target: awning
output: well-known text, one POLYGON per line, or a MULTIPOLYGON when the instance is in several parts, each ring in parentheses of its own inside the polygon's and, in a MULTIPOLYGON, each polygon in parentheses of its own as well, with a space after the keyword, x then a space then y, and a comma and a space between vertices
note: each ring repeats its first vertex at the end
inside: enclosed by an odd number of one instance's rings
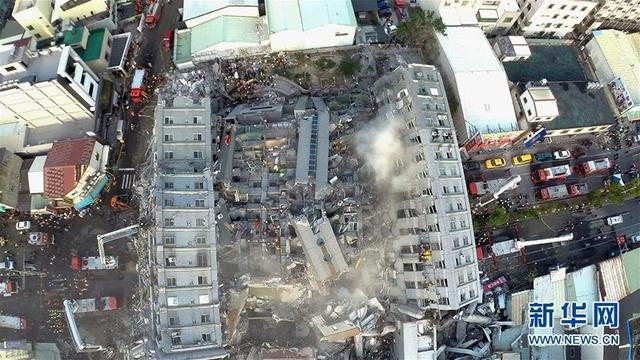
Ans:
POLYGON ((80 210, 92 204, 98 197, 101 192, 109 181, 109 177, 107 175, 103 175, 101 179, 97 181, 95 185, 91 191, 86 195, 86 197, 80 200, 73 205, 76 210, 80 210))

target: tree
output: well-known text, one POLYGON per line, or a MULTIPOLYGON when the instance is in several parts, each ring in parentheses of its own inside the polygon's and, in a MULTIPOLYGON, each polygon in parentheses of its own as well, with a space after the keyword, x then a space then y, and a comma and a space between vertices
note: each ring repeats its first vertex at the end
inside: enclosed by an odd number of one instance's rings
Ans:
POLYGON ((623 188, 618 184, 612 184, 612 185, 608 187, 606 191, 607 197, 608 200, 615 204, 623 204, 625 199, 623 188))
POLYGON ((341 62, 339 65, 339 69, 342 74, 346 76, 352 76, 359 72, 360 70, 360 62, 357 60, 352 59, 347 57, 345 57, 341 62))
POLYGON ((336 64, 334 61, 328 58, 324 57, 321 58, 315 61, 315 63, 316 67, 320 70, 325 71, 332 69, 336 64))
POLYGON ((495 227, 500 226, 506 224, 509 220, 509 215, 504 208, 500 207, 498 207, 488 216, 487 221, 487 225, 495 227))
POLYGON ((589 205, 593 207, 598 208, 602 206, 602 196, 600 191, 599 190, 595 190, 588 193, 587 192, 586 198, 589 205))
POLYGON ((437 43, 436 32, 445 35, 446 27, 441 18, 437 17, 434 11, 429 11, 425 12, 420 10, 412 13, 408 21, 401 23, 396 31, 396 35, 399 39, 404 41, 410 46, 420 49, 424 59, 430 63, 434 62, 437 58, 439 53, 439 48, 437 43))

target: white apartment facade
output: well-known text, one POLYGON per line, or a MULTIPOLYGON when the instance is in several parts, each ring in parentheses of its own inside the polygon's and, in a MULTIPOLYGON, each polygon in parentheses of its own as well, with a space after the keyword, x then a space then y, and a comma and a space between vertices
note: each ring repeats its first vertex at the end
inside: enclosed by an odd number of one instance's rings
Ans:
POLYGON ((640 31, 640 0, 607 0, 597 11, 594 16, 594 22, 591 28, 613 29, 631 32, 640 31))
POLYGON ((52 11, 51 0, 16 0, 12 14, 13 18, 38 41, 53 38, 55 34, 55 29, 51 22, 51 17, 52 11))
POLYGON ((212 164, 211 111, 209 102, 196 103, 188 98, 179 96, 166 103, 160 98, 155 110, 156 176, 156 226, 152 254, 152 266, 156 282, 153 286, 152 305, 152 326, 155 345, 160 354, 159 359, 212 359, 226 356, 223 346, 218 289, 213 179, 210 170, 212 164))
POLYGON ((0 67, 2 78, 0 85, 0 124, 5 123, 19 122, 24 123, 33 128, 41 126, 60 124, 71 122, 78 120, 93 118, 99 90, 99 79, 75 52, 70 46, 52 47, 36 52, 31 52, 27 49, 20 49, 9 43, 8 48, 0 48, 0 54, 3 50, 21 53, 20 57, 11 57, 8 62, 0 67))
POLYGON ((556 99, 549 87, 543 86, 538 86, 536 87, 529 87, 519 97, 521 107, 525 117, 528 122, 547 122, 553 120, 559 116, 559 111, 556 99))
POLYGON ((395 237, 392 247, 393 268, 387 272, 391 283, 391 293, 401 303, 418 306, 423 309, 446 310, 456 310, 478 299, 481 295, 470 206, 467 196, 465 181, 452 119, 448 107, 441 75, 434 66, 411 64, 381 79, 376 86, 380 91, 377 99, 382 113, 389 121, 400 122, 401 136, 406 145, 404 158, 396 161, 399 173, 409 169, 413 173, 407 181, 406 190, 396 196, 391 217, 395 220, 392 231, 395 237))
POLYGON ((517 0, 522 13, 515 26, 516 31, 526 37, 544 37, 563 38, 573 31, 576 26, 582 23, 589 18, 590 14, 595 12, 599 4, 597 0, 517 0))
POLYGON ((443 20, 446 25, 479 25, 485 33, 489 35, 506 35, 513 26, 520 15, 520 9, 516 0, 417 0, 422 9, 435 11, 443 20))

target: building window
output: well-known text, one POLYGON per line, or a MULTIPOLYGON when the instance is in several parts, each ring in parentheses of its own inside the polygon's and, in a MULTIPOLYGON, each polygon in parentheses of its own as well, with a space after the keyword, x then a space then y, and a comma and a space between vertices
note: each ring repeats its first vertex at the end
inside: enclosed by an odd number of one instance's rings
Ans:
POLYGON ((174 183, 172 182, 165 182, 164 184, 164 188, 167 189, 173 189, 174 187, 174 183))
POLYGON ((173 142, 174 140, 173 134, 165 134, 164 137, 164 141, 167 142, 173 142))
POLYGON ((207 333, 203 333, 202 336, 202 340, 205 342, 211 342, 211 334, 207 333))
POLYGON ((165 151, 164 154, 164 158, 167 159, 173 159, 173 152, 171 151, 165 151))
POLYGON ((208 284, 208 280, 206 276, 198 276, 198 285, 206 285, 208 284))
POLYGON ((448 283, 447 279, 436 279, 436 286, 439 287, 448 287, 448 283))
POLYGON ((206 314, 205 315, 201 315, 201 323, 209 323, 210 321, 210 315, 206 314))
POLYGON ((89 87, 89 92, 88 90, 89 96, 93 97, 94 88, 94 84, 92 82, 89 87))
POLYGON ((196 242, 196 244, 201 245, 206 244, 206 238, 203 236, 199 236, 195 238, 196 242))
POLYGON ((173 287, 177 286, 177 283, 176 278, 168 278, 166 279, 167 285, 167 287, 173 287))
POLYGON ((527 111, 527 115, 531 116, 532 114, 532 112, 529 108, 527 111))
POLYGON ((198 116, 194 116, 192 120, 193 120, 193 124, 197 124, 200 123, 200 117, 198 116))
POLYGON ((199 227, 205 226, 205 219, 199 218, 197 219, 196 220, 196 226, 201 226, 199 227))
POLYGON ((164 202, 164 206, 165 206, 169 207, 174 206, 174 200, 172 199, 165 199, 164 202))
POLYGON ((5 69, 6 72, 10 72, 15 71, 18 69, 14 66, 7 66, 5 69))
POLYGON ((438 303, 441 305, 449 305, 449 299, 446 297, 441 297, 440 299, 439 297, 438 303))
POLYGON ((172 218, 165 218, 164 221, 164 226, 174 226, 174 219, 172 218))
POLYGON ((203 190, 204 188, 204 183, 202 182, 196 182, 194 188, 197 190, 203 190))
POLYGON ((203 199, 196 199, 195 202, 195 207, 205 207, 205 200, 203 199))
POLYGON ((174 245, 175 243, 175 237, 171 236, 166 236, 165 238, 164 236, 164 241, 165 245, 174 245))
POLYGON ((511 23, 513 21, 513 17, 506 17, 503 22, 506 23, 511 23))
POLYGON ((35 28, 31 25, 27 25, 26 28, 28 31, 33 31, 34 29, 35 28))
POLYGON ((200 133, 194 133, 193 136, 193 140, 196 141, 202 141, 202 134, 200 133))
POLYGON ((200 151, 197 151, 193 152, 193 155, 194 159, 202 159, 203 157, 202 152, 200 151))
POLYGON ((528 98, 527 97, 523 97, 523 102, 524 104, 528 103, 528 98))
POLYGON ((172 117, 165 117, 164 119, 164 123, 165 125, 169 125, 174 123, 174 121, 172 117))

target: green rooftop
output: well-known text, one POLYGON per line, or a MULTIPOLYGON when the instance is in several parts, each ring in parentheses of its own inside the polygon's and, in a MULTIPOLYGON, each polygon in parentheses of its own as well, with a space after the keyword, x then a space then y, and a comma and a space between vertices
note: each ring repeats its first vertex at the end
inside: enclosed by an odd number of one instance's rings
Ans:
POLYGON ((581 127, 598 126, 615 124, 614 115, 606 99, 605 89, 586 89, 587 82, 575 83, 560 82, 547 84, 556 98, 558 104, 559 116, 555 119, 549 122, 545 122, 544 125, 547 129, 554 130, 567 129, 581 127))
POLYGON ((81 26, 77 26, 70 30, 65 31, 64 34, 64 38, 63 40, 64 44, 69 45, 74 45, 82 42, 83 34, 85 27, 81 26))
POLYGON ((87 43, 86 49, 78 48, 80 49, 74 49, 79 56, 86 62, 92 61, 100 58, 104 37, 105 31, 107 31, 103 28, 101 29, 96 29, 90 32, 87 43))
POLYGON ((191 30, 187 30, 185 31, 176 31, 175 36, 175 41, 176 43, 175 48, 174 59, 176 62, 180 62, 183 60, 190 60, 191 56, 191 30))
POLYGON ((626 276, 628 281, 629 291, 630 294, 640 289, 640 261, 638 261, 638 256, 640 256, 640 249, 635 249, 622 254, 622 259, 626 276))
POLYGON ((549 81, 587 81, 586 77, 582 67, 578 61, 577 55, 571 47, 566 45, 530 45, 531 55, 526 61, 512 62, 504 62, 503 64, 508 77, 510 81, 517 82, 538 81, 545 78, 549 81))

